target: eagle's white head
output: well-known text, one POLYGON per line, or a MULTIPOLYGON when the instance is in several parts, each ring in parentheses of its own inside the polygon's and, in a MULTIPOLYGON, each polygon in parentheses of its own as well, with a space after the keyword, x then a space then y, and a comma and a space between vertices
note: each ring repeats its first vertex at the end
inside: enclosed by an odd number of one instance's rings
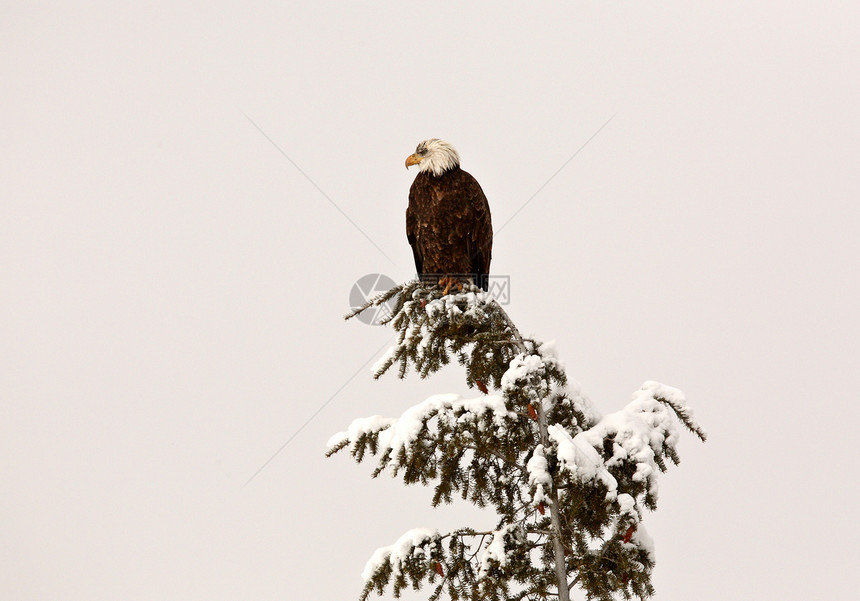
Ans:
POLYGON ((458 153, 449 143, 439 139, 433 138, 419 143, 414 154, 410 155, 406 160, 406 167, 418 164, 420 172, 429 172, 437 176, 441 175, 447 171, 459 166, 460 161, 458 153))

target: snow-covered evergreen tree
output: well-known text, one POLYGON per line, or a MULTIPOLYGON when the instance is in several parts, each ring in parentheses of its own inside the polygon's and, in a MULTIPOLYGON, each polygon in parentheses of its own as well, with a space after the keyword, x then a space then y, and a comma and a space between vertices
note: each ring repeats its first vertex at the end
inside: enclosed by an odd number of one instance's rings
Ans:
POLYGON ((385 471, 409 484, 433 485, 432 506, 451 502, 455 495, 496 511, 497 523, 492 530, 480 531, 467 527, 446 533, 424 528, 411 529, 391 545, 378 549, 366 564, 361 601, 391 584, 396 598, 407 585, 417 589, 426 583, 432 588, 431 601, 446 594, 453 600, 479 601, 568 599, 576 586, 591 600, 652 596, 653 543, 641 523, 644 509, 656 509, 658 473, 667 469, 667 461, 677 464, 678 422, 704 440, 681 391, 652 381, 645 382, 623 410, 600 417, 577 386, 569 381, 551 345, 523 338, 502 308, 485 293, 468 285, 460 293, 443 296, 438 288, 410 281, 374 299, 366 306, 394 305, 388 322, 399 332, 398 341, 373 368, 377 378, 396 364, 401 378, 412 368, 425 378, 456 357, 465 368, 467 384, 485 393, 469 400, 456 394, 435 395, 407 409, 399 418, 371 417, 358 419, 328 441, 328 456, 347 448, 359 463, 369 454, 378 458, 374 477, 385 471))

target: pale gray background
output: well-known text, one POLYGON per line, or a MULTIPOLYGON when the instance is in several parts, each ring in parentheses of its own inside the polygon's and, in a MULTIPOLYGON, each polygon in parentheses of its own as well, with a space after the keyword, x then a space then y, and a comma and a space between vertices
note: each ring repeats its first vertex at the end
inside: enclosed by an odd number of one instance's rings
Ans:
POLYGON ((605 1, 558 4, 421 2, 289 3, 160 2, 133 9, 122 3, 7 2, 0 7, 0 395, 0 598, 14 600, 112 600, 355 599, 365 559, 409 528, 491 524, 492 518, 461 505, 433 512, 427 490, 369 478, 370 466, 323 456, 325 440, 360 415, 394 414, 436 392, 468 392, 456 367, 429 381, 372 380, 365 362, 375 359, 391 331, 341 320, 353 281, 369 272, 407 280, 414 270, 404 231, 406 195, 413 176, 402 164, 420 139, 448 138, 485 189, 498 230, 612 116, 610 123, 495 236, 493 272, 511 275, 511 314, 525 333, 556 340, 563 359, 603 413, 620 408, 646 378, 683 388, 712 439, 704 446, 686 434, 680 446, 683 463, 662 479, 660 509, 645 520, 657 543, 657 600, 848 599, 855 594, 858 535, 857 409, 860 152, 860 8, 852 2, 605 1), (385 253, 378 251, 248 119, 253 120, 385 253), (334 398, 248 486, 246 480, 334 394, 334 398))

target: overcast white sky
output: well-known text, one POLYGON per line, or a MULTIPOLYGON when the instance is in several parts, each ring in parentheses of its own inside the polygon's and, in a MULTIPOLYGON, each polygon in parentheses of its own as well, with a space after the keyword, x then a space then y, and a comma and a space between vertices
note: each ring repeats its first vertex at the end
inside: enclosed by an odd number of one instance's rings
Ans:
POLYGON ((410 180, 403 161, 421 139, 440 136, 451 141, 490 199, 497 231, 492 272, 511 276, 511 314, 524 333, 555 340, 569 371, 604 413, 621 407, 646 378, 683 389, 712 438, 704 446, 689 434, 681 443, 682 464, 663 477, 659 510, 645 519, 657 547, 656 600, 848 599, 856 594, 858 473, 856 453, 860 270, 860 6, 832 1, 629 2, 511 3, 150 2, 141 9, 118 3, 7 2, 0 7, 0 387, 0 598, 19 600, 196 600, 355 599, 365 560, 408 528, 490 524, 493 518, 463 505, 430 510, 430 491, 370 477, 371 466, 323 456, 326 439, 360 415, 395 414, 435 392, 468 393, 456 366, 430 381, 371 378, 368 367, 392 332, 343 319, 352 283, 368 272, 406 280, 414 268, 403 228, 410 180), (244 483, 326 403, 317 416, 245 487, 244 483), (559 168, 611 117, 611 121, 554 177, 559 168))

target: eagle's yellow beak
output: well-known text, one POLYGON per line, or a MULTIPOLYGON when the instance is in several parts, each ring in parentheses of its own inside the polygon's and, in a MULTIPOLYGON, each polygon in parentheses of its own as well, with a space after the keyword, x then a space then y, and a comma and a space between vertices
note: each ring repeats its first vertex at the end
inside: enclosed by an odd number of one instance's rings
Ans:
POLYGON ((410 166, 419 164, 420 163, 422 159, 416 154, 412 154, 407 157, 405 162, 406 168, 410 167, 410 166))

